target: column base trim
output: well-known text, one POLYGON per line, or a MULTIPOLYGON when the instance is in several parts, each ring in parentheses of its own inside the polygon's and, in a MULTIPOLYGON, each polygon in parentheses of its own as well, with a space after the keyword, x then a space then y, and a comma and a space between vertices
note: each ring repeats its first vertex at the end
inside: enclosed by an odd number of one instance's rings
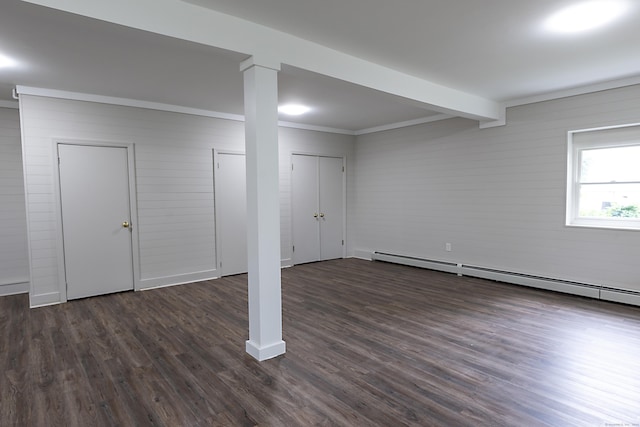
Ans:
POLYGON ((248 340, 246 342, 246 352, 257 360, 260 361, 264 361, 276 357, 285 353, 286 349, 286 343, 282 340, 264 347, 260 347, 252 341, 248 340))

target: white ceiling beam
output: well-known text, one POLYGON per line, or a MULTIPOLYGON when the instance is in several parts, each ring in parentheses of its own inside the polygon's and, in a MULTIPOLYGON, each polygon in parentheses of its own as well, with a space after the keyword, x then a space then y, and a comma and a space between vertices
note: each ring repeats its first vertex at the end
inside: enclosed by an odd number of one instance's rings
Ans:
POLYGON ((279 62, 405 98, 432 110, 485 122, 499 121, 504 118, 505 107, 494 101, 418 78, 258 24, 178 0, 22 0, 27 2, 117 24, 246 54, 261 62, 279 62))

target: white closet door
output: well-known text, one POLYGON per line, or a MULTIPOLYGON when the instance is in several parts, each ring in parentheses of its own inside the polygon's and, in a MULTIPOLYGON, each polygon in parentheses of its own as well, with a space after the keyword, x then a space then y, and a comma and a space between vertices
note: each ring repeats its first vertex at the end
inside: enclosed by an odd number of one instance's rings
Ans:
POLYGON ((217 153, 215 172, 215 189, 216 217, 218 234, 218 247, 219 267, 223 276, 242 273, 246 273, 248 269, 247 240, 246 176, 246 163, 244 154, 217 153))
POLYGON ((59 160, 60 194, 61 199, 67 299, 79 298, 133 289, 133 267, 127 148, 60 144, 58 148, 59 160))
POLYGON ((294 264, 339 258, 343 257, 344 202, 343 177, 343 160, 339 158, 305 155, 292 155, 292 200, 293 244, 294 248, 293 257, 294 264))
POLYGON ((339 258, 343 258, 343 217, 344 213, 343 202, 343 160, 340 158, 328 157, 319 157, 319 188, 320 232, 320 248, 321 250, 320 259, 325 260, 339 258))
POLYGON ((292 196, 293 250, 293 260, 294 264, 306 263, 320 260, 320 239, 319 224, 318 165, 318 156, 292 155, 292 196))

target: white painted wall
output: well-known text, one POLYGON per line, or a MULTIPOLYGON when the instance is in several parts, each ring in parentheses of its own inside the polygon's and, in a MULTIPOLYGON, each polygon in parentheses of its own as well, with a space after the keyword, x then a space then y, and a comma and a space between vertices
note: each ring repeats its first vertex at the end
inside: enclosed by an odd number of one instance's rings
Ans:
POLYGON ((28 291, 29 271, 27 252, 24 188, 21 146, 20 141, 20 124, 18 109, 0 108, 0 295, 5 295, 28 291))
POLYGON ((565 227, 567 136, 568 130, 640 122, 640 85, 507 109, 506 127, 479 130, 477 123, 463 119, 454 119, 357 137, 353 215, 357 218, 351 229, 355 255, 365 255, 373 250, 486 267, 630 290, 640 290, 638 259, 640 252, 640 232, 565 227), (452 252, 445 252, 445 243, 452 243, 452 252))
MULTIPOLYGON (((636 122, 640 121, 640 85, 508 109, 506 127, 478 130, 477 122, 455 119, 362 136, 355 139, 349 136, 286 128, 279 129, 280 149, 281 252, 283 265, 291 265, 290 153, 347 156, 347 254, 364 256, 374 250, 383 251, 640 291, 637 269, 637 256, 640 252, 640 233, 631 231, 573 228, 565 227, 566 132, 570 130, 636 122), (452 252, 445 252, 445 243, 452 243, 452 252)), ((243 151, 244 132, 240 122, 134 108, 24 95, 21 100, 32 264, 31 298, 34 305, 58 302, 59 292, 53 173, 53 138, 135 143, 136 151, 137 195, 139 216, 141 281, 145 287, 177 283, 208 276, 216 277, 215 264, 212 149, 243 151)), ((20 167, 17 112, 0 108, 0 142, 2 173, 20 167)), ((22 264, 26 280, 26 257, 22 256, 11 266, 22 264)), ((4 237, 0 246, 6 252, 4 237)))
MULTIPOLYGON (((60 286, 57 260, 59 248, 57 237, 59 233, 55 218, 53 141, 57 139, 89 141, 125 142, 135 144, 135 156, 138 217, 137 223, 140 245, 140 282, 142 288, 169 285, 219 276, 215 264, 215 238, 213 192, 213 149, 244 151, 244 124, 240 122, 167 112, 87 102, 21 95, 21 107, 25 160, 29 234, 31 245, 31 306, 60 302, 60 286)), ((291 129, 280 129, 282 227, 282 255, 285 266, 290 258, 290 176, 288 172, 290 152, 301 150, 320 153, 352 153, 354 137, 291 129)))

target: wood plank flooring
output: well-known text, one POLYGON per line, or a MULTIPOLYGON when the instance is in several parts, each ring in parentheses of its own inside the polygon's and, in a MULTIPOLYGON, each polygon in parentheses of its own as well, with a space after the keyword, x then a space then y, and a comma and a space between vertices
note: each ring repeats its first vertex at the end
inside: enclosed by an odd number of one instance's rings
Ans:
POLYGON ((246 275, 150 291, 109 295, 30 310, 26 295, 0 298, 0 426, 399 426, 640 426, 640 308, 390 264, 349 259, 303 265, 283 270, 283 324, 287 354, 259 364, 244 352, 247 329, 246 275))

